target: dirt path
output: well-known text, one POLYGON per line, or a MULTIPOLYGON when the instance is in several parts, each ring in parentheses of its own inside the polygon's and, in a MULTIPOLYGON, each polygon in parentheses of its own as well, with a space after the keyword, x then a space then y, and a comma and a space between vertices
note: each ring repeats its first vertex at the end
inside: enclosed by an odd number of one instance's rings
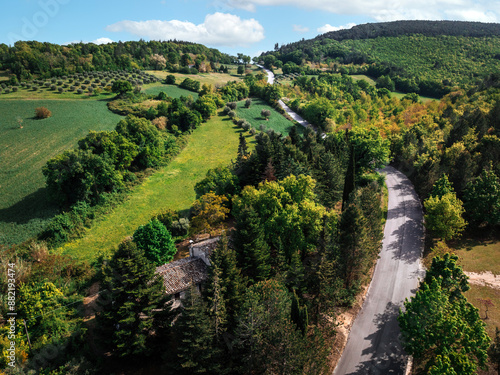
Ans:
POLYGON ((468 272, 464 272, 469 278, 469 283, 474 285, 487 286, 496 289, 500 289, 500 275, 495 275, 489 271, 480 273, 468 272))

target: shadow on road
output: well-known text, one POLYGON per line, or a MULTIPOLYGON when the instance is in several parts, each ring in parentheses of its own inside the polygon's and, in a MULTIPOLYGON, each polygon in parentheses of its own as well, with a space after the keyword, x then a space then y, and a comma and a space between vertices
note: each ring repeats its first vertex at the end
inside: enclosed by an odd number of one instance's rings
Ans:
POLYGON ((391 244, 387 249, 393 253, 393 259, 401 261, 407 264, 417 262, 421 254, 421 246, 415 246, 423 241, 422 234, 422 224, 418 221, 409 219, 396 230, 391 233, 391 236, 396 238, 396 241, 391 244))
POLYGON ((370 346, 366 348, 362 351, 362 355, 374 353, 369 360, 360 363, 357 367, 356 371, 345 375, 390 374, 402 374, 406 361, 406 356, 399 342, 399 328, 397 320, 400 306, 390 302, 386 306, 383 313, 376 315, 373 321, 377 328, 375 332, 364 338, 365 340, 370 341, 370 346), (382 344, 387 341, 390 344, 382 344))

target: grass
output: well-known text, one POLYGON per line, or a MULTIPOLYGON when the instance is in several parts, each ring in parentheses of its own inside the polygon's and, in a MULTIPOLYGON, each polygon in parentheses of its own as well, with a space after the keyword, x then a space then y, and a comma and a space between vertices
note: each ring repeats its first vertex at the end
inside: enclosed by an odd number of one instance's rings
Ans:
POLYGON ((237 103, 238 105, 236 111, 238 117, 246 120, 258 131, 261 124, 262 125, 279 132, 285 136, 289 134, 290 130, 295 126, 296 126, 300 135, 304 132, 304 128, 287 119, 280 113, 271 107, 264 101, 260 99, 252 98, 252 103, 250 108, 245 108, 245 101, 241 101, 237 103), (263 109, 270 110, 271 114, 270 118, 267 121, 262 117, 261 112, 263 109))
POLYGON ((460 257, 460 263, 465 271, 478 273, 486 271, 491 271, 493 274, 500 275, 500 240, 476 241, 478 240, 467 240, 461 242, 459 246, 456 247, 455 252, 460 257))
POLYGON ((30 89, 19 87, 18 91, 8 93, 2 92, 0 95, 0 99, 21 100, 43 100, 47 99, 54 100, 73 100, 77 99, 98 100, 102 100, 111 99, 116 96, 116 93, 112 93, 104 91, 98 95, 94 94, 90 94, 87 92, 80 94, 73 92, 65 91, 67 92, 60 93, 56 90, 51 90, 50 88, 44 87, 34 91, 30 89))
POLYGON ((477 308, 479 309, 480 316, 486 324, 486 329, 489 336, 493 338, 495 334, 495 327, 500 327, 500 290, 485 286, 471 285, 470 290, 465 293, 467 300, 477 308), (485 305, 479 300, 490 300, 494 306, 489 307, 488 312, 488 319, 485 319, 486 315, 485 309, 486 309, 485 305))
POLYGON ((195 100, 199 97, 198 93, 181 88, 175 85, 167 85, 159 83, 153 83, 155 84, 150 84, 145 87, 142 91, 147 94, 151 94, 156 95, 163 91, 169 96, 173 98, 179 98, 184 95, 185 97, 190 96, 195 100))
POLYGON ((125 237, 133 234, 139 225, 145 224, 152 217, 166 209, 183 210, 188 210, 195 199, 194 184, 204 178, 208 169, 229 164, 231 160, 236 158, 239 130, 229 119, 216 116, 194 131, 185 149, 167 166, 159 170, 147 179, 131 193, 128 200, 88 230, 84 237, 63 246, 60 250, 75 257, 86 260, 92 260, 100 253, 109 253, 125 237))
MULTIPOLYGON (((213 86, 220 86, 225 84, 231 81, 239 81, 244 79, 244 75, 237 75, 237 65, 227 65, 229 69, 229 73, 217 73, 213 72, 209 73, 187 74, 179 73, 175 73, 164 71, 156 71, 150 70, 146 71, 146 73, 154 75, 159 78, 165 79, 167 75, 174 75, 176 79, 176 83, 180 83, 186 78, 190 78, 198 81, 202 84, 209 84, 213 86)), ((254 74, 260 70, 260 69, 253 65, 251 68, 247 68, 254 74)))
POLYGON ((57 101, 45 100, 0 100, 0 185, 1 189, 0 202, 0 244, 8 244, 21 242, 38 233, 52 216, 57 212, 57 208, 50 204, 45 189, 45 180, 40 170, 49 159, 77 145, 77 141, 85 136, 89 130, 112 130, 121 117, 110 112, 104 101, 86 100, 61 100, 57 101), (45 106, 52 112, 52 117, 42 120, 33 119, 36 107, 45 106), (20 127, 17 118, 22 119, 22 130, 20 127))

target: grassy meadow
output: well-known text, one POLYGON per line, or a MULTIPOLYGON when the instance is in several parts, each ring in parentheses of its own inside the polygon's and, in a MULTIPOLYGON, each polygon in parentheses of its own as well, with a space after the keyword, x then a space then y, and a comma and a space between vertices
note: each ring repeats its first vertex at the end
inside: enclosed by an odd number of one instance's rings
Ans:
POLYGON ((275 110, 264 101, 262 99, 252 98, 252 103, 250 108, 245 108, 245 100, 241 101, 237 103, 236 113, 239 118, 247 120, 258 132, 260 125, 264 125, 267 129, 272 129, 279 132, 285 136, 288 135, 293 126, 297 126, 300 135, 304 130, 303 126, 298 126, 293 122, 287 119, 280 113, 275 110), (264 108, 271 111, 271 115, 267 121, 262 117, 261 112, 264 108))
POLYGON ((60 251, 81 259, 92 260, 100 253, 106 253, 115 248, 120 241, 127 236, 132 235, 139 225, 145 224, 150 218, 166 209, 183 210, 188 210, 195 199, 194 184, 204 178, 208 169, 229 164, 231 160, 236 158, 240 130, 226 117, 215 116, 210 120, 201 126, 191 134, 188 144, 176 158, 167 166, 159 170, 134 189, 127 200, 87 231, 84 237, 64 245, 60 251))
POLYGON ((121 117, 109 111, 105 101, 86 100, 0 100, 0 244, 8 244, 21 242, 38 233, 58 209, 50 204, 46 194, 45 181, 41 169, 49 159, 77 145, 77 141, 85 136, 89 130, 112 130, 121 117), (41 120, 34 119, 35 108, 45 105, 52 113, 52 117, 41 120), (18 124, 22 119, 22 129, 18 124))
POLYGON ((148 94, 157 95, 161 92, 165 92, 169 96, 173 98, 179 98, 184 95, 185 97, 190 96, 195 100, 199 97, 198 93, 181 88, 175 85, 169 85, 158 83, 152 83, 154 84, 149 84, 143 88, 142 92, 148 94))
MULTIPOLYGON (((243 79, 245 75, 237 75, 237 65, 228 65, 229 73, 218 73, 214 72, 193 74, 173 73, 165 71, 160 71, 148 70, 144 72, 155 76, 162 79, 165 79, 167 75, 174 75, 176 79, 177 84, 181 83, 184 79, 189 78, 199 81, 202 85, 205 84, 209 84, 213 86, 219 86, 224 85, 228 82, 233 81, 238 81, 243 79)), ((249 70, 254 74, 261 70, 254 65, 246 69, 249 70)))

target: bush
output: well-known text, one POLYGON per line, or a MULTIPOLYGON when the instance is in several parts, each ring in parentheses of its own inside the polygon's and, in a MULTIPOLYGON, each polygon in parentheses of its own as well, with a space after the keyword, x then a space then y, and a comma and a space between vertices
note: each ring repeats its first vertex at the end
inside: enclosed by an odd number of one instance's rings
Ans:
POLYGON ((175 84, 176 80, 176 79, 174 75, 167 75, 166 80, 165 78, 165 83, 168 84, 175 84))
POLYGON ((246 98, 245 104, 245 108, 249 108, 251 105, 252 101, 249 97, 247 100, 246 98))
POLYGON ((39 107, 35 109, 35 118, 40 119, 45 119, 51 117, 52 115, 51 111, 49 110, 45 107, 39 107))
POLYGON ((269 118, 271 114, 270 110, 263 109, 261 112, 261 116, 265 118, 267 121, 268 119, 269 118))
POLYGON ((185 236, 189 233, 190 223, 188 219, 186 218, 181 218, 178 220, 173 222, 171 226, 171 231, 172 235, 177 237, 181 236, 185 236))
POLYGON ((233 102, 229 102, 228 104, 227 102, 227 105, 230 109, 235 110, 237 107, 237 103, 233 102))
POLYGON ((232 110, 231 110, 226 114, 231 118, 235 118, 236 116, 236 112, 232 110))

